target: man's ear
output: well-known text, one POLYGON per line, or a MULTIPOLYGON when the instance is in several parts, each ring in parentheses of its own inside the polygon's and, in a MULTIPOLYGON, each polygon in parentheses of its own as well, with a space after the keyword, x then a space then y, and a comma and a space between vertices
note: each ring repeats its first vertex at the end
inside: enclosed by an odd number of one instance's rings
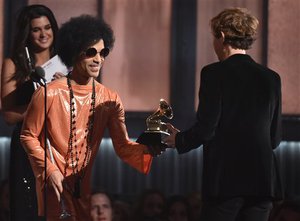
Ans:
POLYGON ((225 40, 225 36, 224 32, 221 31, 221 37, 223 44, 225 40))

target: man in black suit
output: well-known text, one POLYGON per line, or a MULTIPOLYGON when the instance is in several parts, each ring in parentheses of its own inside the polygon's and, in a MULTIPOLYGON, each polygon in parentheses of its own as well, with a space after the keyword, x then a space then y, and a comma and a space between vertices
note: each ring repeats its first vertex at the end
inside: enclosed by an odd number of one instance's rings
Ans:
POLYGON ((272 204, 272 199, 278 197, 276 181, 276 164, 273 151, 280 143, 281 136, 281 83, 280 76, 273 71, 255 62, 246 52, 254 42, 258 24, 258 20, 244 9, 238 8, 226 9, 211 20, 211 27, 214 39, 213 41, 214 49, 220 61, 206 66, 201 70, 201 82, 199 96, 199 104, 197 112, 197 122, 188 130, 181 132, 169 124, 170 136, 164 140, 166 144, 177 149, 178 153, 185 153, 203 144, 203 178, 202 191, 204 203, 201 217, 201 221, 232 221, 236 220, 251 221, 267 221, 272 204))

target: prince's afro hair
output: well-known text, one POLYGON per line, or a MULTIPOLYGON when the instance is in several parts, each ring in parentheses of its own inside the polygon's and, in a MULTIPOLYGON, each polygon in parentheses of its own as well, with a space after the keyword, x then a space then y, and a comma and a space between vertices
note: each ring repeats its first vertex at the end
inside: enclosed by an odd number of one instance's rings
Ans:
POLYGON ((64 63, 69 67, 73 66, 78 56, 89 47, 97 43, 102 39, 106 48, 112 49, 114 42, 114 36, 113 31, 109 25, 101 18, 88 15, 80 15, 82 16, 72 18, 68 21, 62 25, 58 33, 58 37, 57 50, 59 56, 64 63))

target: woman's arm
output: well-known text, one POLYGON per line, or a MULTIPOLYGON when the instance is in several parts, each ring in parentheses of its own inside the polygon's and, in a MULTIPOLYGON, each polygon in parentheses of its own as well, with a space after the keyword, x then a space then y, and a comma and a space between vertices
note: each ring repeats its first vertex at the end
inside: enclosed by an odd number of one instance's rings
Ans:
POLYGON ((1 77, 1 96, 2 110, 4 118, 7 124, 15 124, 23 120, 24 118, 25 112, 26 114, 27 105, 17 105, 17 82, 13 77, 16 71, 16 69, 15 65, 11 59, 5 59, 2 66, 1 77))

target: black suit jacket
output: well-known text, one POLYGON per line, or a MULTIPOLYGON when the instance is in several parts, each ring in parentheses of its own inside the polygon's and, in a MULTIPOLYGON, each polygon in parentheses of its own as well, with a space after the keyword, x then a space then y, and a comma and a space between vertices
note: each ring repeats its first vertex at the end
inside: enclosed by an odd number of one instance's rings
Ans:
POLYGON ((230 57, 223 61, 211 64, 203 68, 201 72, 201 82, 199 94, 199 104, 197 112, 197 121, 189 130, 176 134, 176 148, 179 153, 184 153, 198 147, 203 143, 203 174, 202 191, 204 199, 215 198, 223 198, 239 196, 260 197, 281 197, 281 193, 276 191, 279 185, 273 151, 279 145, 281 137, 281 83, 280 76, 273 71, 256 63, 249 55, 237 54, 230 57))

